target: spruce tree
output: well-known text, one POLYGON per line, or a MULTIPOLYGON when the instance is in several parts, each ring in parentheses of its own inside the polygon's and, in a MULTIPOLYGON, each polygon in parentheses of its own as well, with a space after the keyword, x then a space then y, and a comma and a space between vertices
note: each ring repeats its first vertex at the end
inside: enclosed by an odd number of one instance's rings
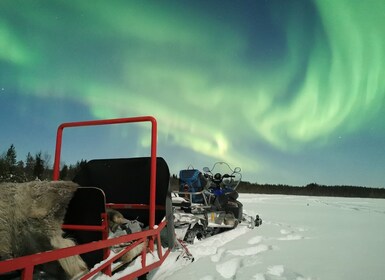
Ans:
POLYGON ((0 162, 0 180, 3 181, 14 181, 14 178, 16 174, 16 150, 13 144, 12 144, 5 154, 2 155, 0 162))
POLYGON ((40 152, 35 155, 35 163, 33 171, 33 174, 35 178, 41 180, 43 179, 44 167, 44 160, 42 158, 42 153, 40 152))
POLYGON ((29 151, 26 157, 25 167, 25 171, 28 182, 30 180, 36 179, 34 177, 34 175, 35 159, 31 154, 29 151))

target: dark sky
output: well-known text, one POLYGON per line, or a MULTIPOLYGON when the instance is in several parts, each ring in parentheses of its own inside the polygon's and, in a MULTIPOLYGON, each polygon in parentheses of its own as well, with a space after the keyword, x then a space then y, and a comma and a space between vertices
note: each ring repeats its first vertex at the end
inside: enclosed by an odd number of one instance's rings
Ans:
MULTIPOLYGON (((57 126, 62 122, 150 115, 158 120, 158 152, 168 163, 173 174, 190 165, 200 169, 219 160, 242 168, 244 180, 252 182, 303 185, 313 182, 330 185, 358 185, 385 187, 385 26, 385 4, 382 0, 356 1, 347 0, 287 1, 95 1, 2 0, 0 6, 0 153, 5 152, 11 144, 15 145, 19 159, 24 160, 27 153, 46 152, 53 156, 57 126)), ((65 132, 63 162, 70 164, 82 159, 147 155, 149 150, 149 127, 144 125, 125 125, 121 126, 76 129, 65 132)))

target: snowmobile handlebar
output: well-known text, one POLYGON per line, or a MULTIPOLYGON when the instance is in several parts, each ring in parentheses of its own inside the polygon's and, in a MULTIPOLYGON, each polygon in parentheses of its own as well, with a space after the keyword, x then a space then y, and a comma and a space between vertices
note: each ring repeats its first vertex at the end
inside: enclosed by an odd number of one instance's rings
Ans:
POLYGON ((235 190, 241 180, 242 176, 240 172, 242 170, 238 167, 232 169, 227 163, 223 162, 216 162, 211 169, 207 167, 203 167, 203 174, 207 181, 207 188, 231 188, 235 190))
POLYGON ((211 175, 207 173, 204 173, 204 177, 207 178, 211 179, 220 180, 226 178, 233 178, 237 177, 235 175, 231 175, 227 174, 222 175, 219 173, 214 174, 216 175, 211 175))

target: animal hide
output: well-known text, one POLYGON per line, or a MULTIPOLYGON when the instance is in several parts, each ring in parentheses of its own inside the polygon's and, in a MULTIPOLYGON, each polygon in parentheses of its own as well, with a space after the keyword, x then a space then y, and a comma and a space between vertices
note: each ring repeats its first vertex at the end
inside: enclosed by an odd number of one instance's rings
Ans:
MULTIPOLYGON (((0 260, 8 259, 33 254, 44 251, 76 245, 73 241, 62 237, 63 233, 61 228, 68 204, 77 188, 79 186, 73 182, 61 181, 34 181, 25 183, 8 183, 0 184, 0 260)), ((66 273, 69 278, 87 271, 86 263, 78 256, 74 256, 59 260, 61 267, 66 273)))

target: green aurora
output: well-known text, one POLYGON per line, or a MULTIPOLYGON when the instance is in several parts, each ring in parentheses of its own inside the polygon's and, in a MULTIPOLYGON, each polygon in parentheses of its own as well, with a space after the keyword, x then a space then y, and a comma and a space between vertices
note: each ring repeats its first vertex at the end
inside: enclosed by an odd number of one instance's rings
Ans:
MULTIPOLYGON (((283 169, 275 182, 272 174, 264 178, 263 173, 276 168, 285 169, 284 165, 274 164, 273 159, 286 154, 291 160, 307 157, 308 150, 320 155, 345 139, 354 139, 360 133, 374 133, 376 138, 384 140, 385 132, 383 117, 385 113, 385 30, 383 23, 385 16, 385 3, 380 0, 358 1, 353 0, 283 1, 242 1, 237 3, 230 1, 92 1, 5 1, 0 2, 0 110, 4 105, 4 95, 10 103, 13 96, 20 96, 15 115, 22 110, 28 110, 28 103, 19 102, 24 98, 40 100, 48 99, 56 101, 55 105, 78 104, 87 108, 94 119, 147 115, 155 115, 159 124, 159 144, 180 151, 189 151, 206 158, 205 162, 224 160, 241 166, 251 181, 262 180, 277 183, 301 184, 313 179, 323 181, 322 177, 294 179, 298 174, 287 175, 283 169)), ((147 128, 140 132, 139 146, 148 147, 147 128)), ((190 163, 188 159, 181 160, 176 153, 174 163, 176 170, 190 163)), ((385 176, 377 174, 376 181, 369 180, 367 184, 385 185, 385 176)), ((52 109, 52 122, 63 122, 56 109, 52 109)), ((337 183, 355 184, 354 180, 335 179, 337 183)), ((9 143, 1 143, 0 148, 5 149, 9 143)), ((324 183, 334 182, 329 177, 324 183)))

